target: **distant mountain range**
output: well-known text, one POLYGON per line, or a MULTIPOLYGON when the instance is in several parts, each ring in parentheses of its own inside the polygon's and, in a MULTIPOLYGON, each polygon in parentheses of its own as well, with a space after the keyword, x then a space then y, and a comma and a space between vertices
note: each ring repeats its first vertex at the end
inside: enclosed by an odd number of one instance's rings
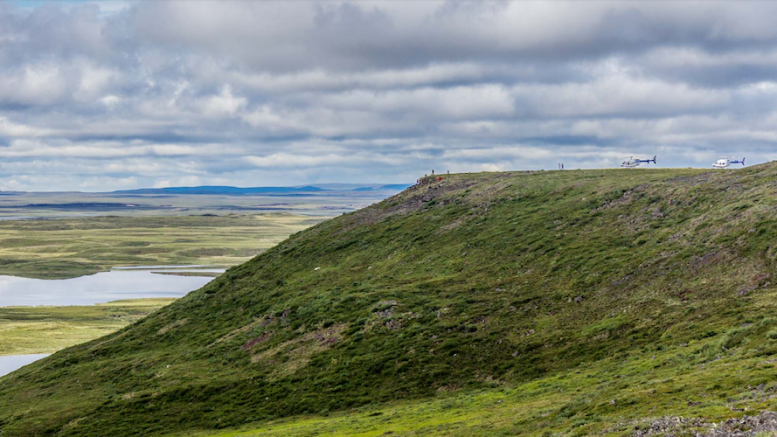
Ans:
POLYGON ((361 187, 353 189, 353 191, 371 191, 392 190, 401 191, 411 186, 408 184, 388 184, 390 185, 370 186, 361 187))
POLYGON ((154 188, 114 191, 113 194, 129 194, 133 195, 146 194, 204 195, 241 195, 264 194, 285 194, 316 193, 342 191, 362 192, 367 191, 402 191, 411 185, 405 184, 369 185, 347 184, 323 184, 318 186, 311 185, 291 187, 250 187, 214 186, 182 187, 154 188))

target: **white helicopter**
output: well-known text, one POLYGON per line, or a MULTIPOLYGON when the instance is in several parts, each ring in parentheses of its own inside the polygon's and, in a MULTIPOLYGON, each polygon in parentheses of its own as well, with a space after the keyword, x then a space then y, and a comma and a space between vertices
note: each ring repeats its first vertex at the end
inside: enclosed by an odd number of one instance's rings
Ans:
POLYGON ((628 168, 634 168, 638 166, 643 163, 652 163, 656 164, 656 155, 651 159, 641 159, 631 156, 626 158, 622 158, 621 167, 628 168))
POLYGON ((714 167, 720 169, 726 168, 733 164, 740 164, 745 165, 745 159, 744 157, 740 160, 733 159, 728 157, 720 157, 717 162, 712 165, 714 167))

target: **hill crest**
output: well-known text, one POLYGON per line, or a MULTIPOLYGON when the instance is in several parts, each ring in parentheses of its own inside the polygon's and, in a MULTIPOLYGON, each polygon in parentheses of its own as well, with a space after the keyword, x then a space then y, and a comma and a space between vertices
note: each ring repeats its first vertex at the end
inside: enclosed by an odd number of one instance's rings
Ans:
MULTIPOLYGON (((303 414, 328 412, 398 400, 429 399, 440 395, 514 385, 566 374, 594 363, 678 348, 696 341, 708 349, 693 354, 694 365, 711 363, 717 354, 777 353, 767 337, 771 322, 762 322, 775 307, 763 299, 774 291, 770 281, 775 271, 772 243, 777 227, 772 211, 777 205, 777 166, 770 164, 735 171, 667 170, 620 170, 459 174, 417 185, 382 202, 302 231, 246 264, 232 268, 207 286, 123 331, 59 353, 1 380, 0 399, 15 407, 0 413, 0 429, 9 435, 58 434, 62 435, 155 434, 193 428, 210 429, 303 414), (731 330, 752 319, 752 327, 737 334, 731 330), (76 401, 68 396, 75 391, 88 394, 76 401), (729 340, 712 344, 724 334, 729 340)), ((552 413, 557 427, 578 417, 623 409, 593 395, 590 402, 552 413)))

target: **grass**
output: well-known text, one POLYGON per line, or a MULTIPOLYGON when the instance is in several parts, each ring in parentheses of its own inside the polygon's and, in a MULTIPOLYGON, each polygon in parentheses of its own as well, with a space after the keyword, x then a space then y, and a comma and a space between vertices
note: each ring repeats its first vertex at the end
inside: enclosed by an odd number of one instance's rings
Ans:
MULTIPOLYGON (((488 388, 441 393, 430 399, 392 402, 383 405, 356 408, 341 412, 307 415, 290 419, 278 419, 228 430, 173 433, 169 436, 227 437, 280 436, 296 437, 325 435, 370 437, 384 435, 407 436, 586 436, 590 435, 627 436, 650 425, 652 418, 665 414, 683 417, 704 418, 705 425, 774 407, 773 394, 777 388, 772 376, 775 365, 759 355, 731 351, 713 362, 700 361, 696 348, 720 339, 711 339, 693 347, 686 347, 681 351, 651 350, 580 365, 574 371, 545 377, 517 385, 496 381, 488 388)), ((687 435, 705 428, 691 424, 679 430, 678 435, 687 435)))
POLYGON ((200 264, 229 266, 241 263, 277 244, 288 236, 323 220, 323 218, 285 214, 152 217, 104 217, 46 220, 0 221, 0 274, 49 279, 75 277, 104 271, 114 266, 200 264))
POLYGON ((525 172, 454 175, 413 188, 376 205, 300 231, 246 264, 233 267, 203 288, 116 333, 62 351, 0 379, 0 428, 4 436, 49 435, 320 435, 377 435, 391 432, 401 435, 629 435, 662 415, 698 417, 711 422, 775 407, 773 375, 777 361, 775 264, 777 164, 769 164, 733 171, 672 170, 525 172))
POLYGON ((175 301, 168 298, 122 300, 89 306, 72 306, 0 307, 0 355, 13 355, 50 353, 112 333, 175 301))

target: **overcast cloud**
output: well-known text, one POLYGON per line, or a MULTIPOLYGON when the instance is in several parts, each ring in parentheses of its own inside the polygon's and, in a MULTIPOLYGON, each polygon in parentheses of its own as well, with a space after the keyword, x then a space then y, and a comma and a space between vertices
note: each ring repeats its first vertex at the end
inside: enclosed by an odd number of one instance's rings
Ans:
POLYGON ((553 168, 562 161, 568 169, 617 166, 624 155, 659 155, 659 166, 708 166, 720 155, 743 155, 753 164, 777 158, 777 50, 777 3, 767 2, 651 2, 409 2, 130 1, 25 3, 0 1, 0 190, 107 190, 154 186, 220 184, 246 186, 342 182, 409 183, 430 170, 458 172, 553 168))

